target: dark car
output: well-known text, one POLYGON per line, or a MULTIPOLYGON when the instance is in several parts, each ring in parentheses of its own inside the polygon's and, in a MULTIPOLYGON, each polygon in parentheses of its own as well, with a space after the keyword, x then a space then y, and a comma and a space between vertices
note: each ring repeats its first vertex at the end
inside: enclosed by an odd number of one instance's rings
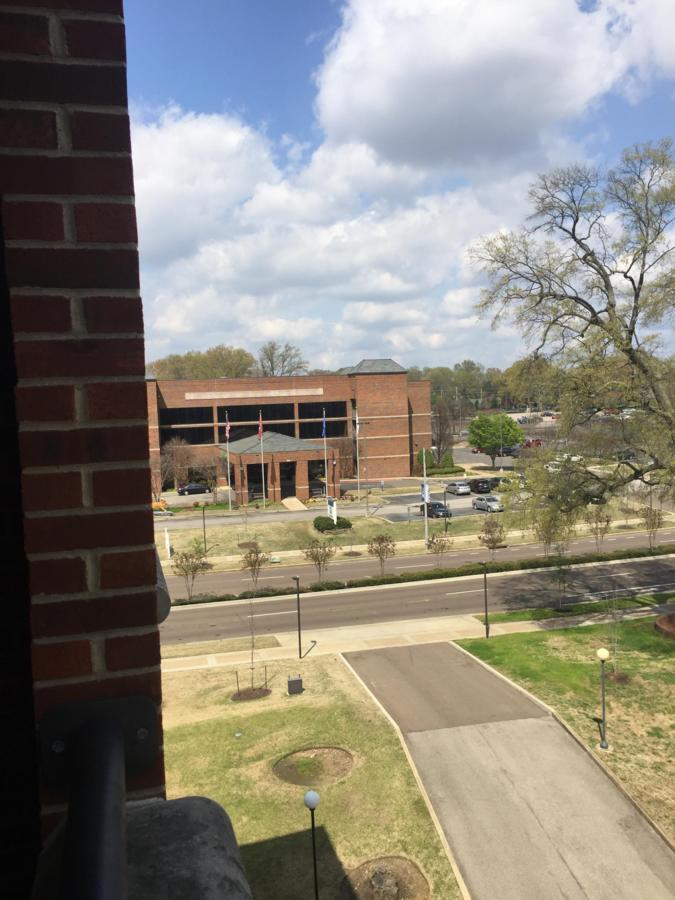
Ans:
POLYGON ((473 479, 468 482, 472 492, 472 493, 487 494, 493 490, 489 479, 473 479))
POLYGON ((504 446, 501 450, 500 456, 505 457, 518 457, 520 454, 520 446, 504 446))
MULTIPOLYGON (((439 501, 432 501, 427 504, 427 516, 430 518, 450 518, 452 515, 451 511, 445 506, 445 504, 439 501)), ((420 504, 420 513, 424 515, 424 504, 420 504)))
POLYGON ((490 491, 498 490, 501 485, 508 485, 511 480, 508 476, 494 476, 487 479, 490 485, 490 491))
POLYGON ((210 493, 211 491, 209 487, 204 484, 198 483, 189 483, 179 488, 178 489, 177 493, 182 496, 186 495, 202 493, 210 493))

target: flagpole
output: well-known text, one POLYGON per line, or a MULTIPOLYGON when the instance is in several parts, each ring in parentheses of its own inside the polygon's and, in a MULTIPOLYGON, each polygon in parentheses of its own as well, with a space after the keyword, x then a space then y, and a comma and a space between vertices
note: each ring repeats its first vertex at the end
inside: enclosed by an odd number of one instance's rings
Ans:
POLYGON ((359 502, 361 498, 360 473, 359 443, 359 426, 358 411, 356 414, 356 448, 357 470, 357 493, 359 502))
POLYGON ((226 411, 226 442, 227 464, 227 474, 228 496, 228 503, 229 511, 232 512, 231 486, 230 477, 230 465, 229 442, 229 419, 226 411))
POLYGON ((261 411, 260 410, 259 427, 260 448, 261 458, 262 491, 263 493, 263 510, 266 510, 266 500, 265 496, 266 492, 265 485, 264 453, 263 446, 263 432, 261 411))
MULTIPOLYGON (((325 407, 323 410, 323 422, 322 426, 324 450, 324 463, 325 485, 325 492, 326 500, 328 500, 328 477, 327 454, 327 433, 325 407)), ((328 502, 327 507, 328 509, 328 502)))

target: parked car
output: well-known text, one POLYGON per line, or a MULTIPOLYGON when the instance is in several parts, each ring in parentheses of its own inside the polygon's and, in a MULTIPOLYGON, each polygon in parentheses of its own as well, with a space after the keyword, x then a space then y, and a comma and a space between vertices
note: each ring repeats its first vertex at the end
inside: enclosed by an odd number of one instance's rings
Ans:
POLYGON ((211 493, 211 489, 207 485, 200 483, 195 483, 193 482, 179 487, 177 493, 182 496, 201 493, 211 493))
MULTIPOLYGON (((427 516, 430 518, 450 518, 452 514, 445 504, 439 501, 432 501, 426 504, 427 508, 427 516)), ((424 510, 425 504, 420 504, 420 514, 424 515, 424 510)))
POLYGON ((517 424, 521 425, 529 423, 528 422, 528 417, 526 416, 519 416, 516 421, 517 421, 517 424))
POLYGON ((490 480, 482 478, 484 479, 473 479, 469 481, 470 488, 472 493, 482 494, 489 493, 492 489, 490 485, 490 480))
POLYGON ((497 496, 489 495, 488 496, 476 497, 472 499, 472 505, 475 510, 482 510, 492 513, 504 511, 504 506, 497 496))
POLYGON ((499 454, 503 457, 512 457, 517 458, 520 454, 520 447, 516 446, 506 446, 501 448, 501 453, 499 454))
POLYGON ((471 493, 471 489, 468 480, 459 480, 450 482, 446 486, 446 492, 458 495, 467 495, 471 493))
POLYGON ((506 485, 510 483, 511 479, 506 476, 495 476, 488 479, 490 486, 490 490, 495 490, 499 488, 502 484, 506 485))
POLYGON ((472 446, 471 451, 474 454, 484 453, 484 452, 481 448, 473 447, 472 446))
POLYGON ((523 444, 524 448, 529 449, 542 447, 544 444, 543 440, 536 438, 527 438, 523 444))

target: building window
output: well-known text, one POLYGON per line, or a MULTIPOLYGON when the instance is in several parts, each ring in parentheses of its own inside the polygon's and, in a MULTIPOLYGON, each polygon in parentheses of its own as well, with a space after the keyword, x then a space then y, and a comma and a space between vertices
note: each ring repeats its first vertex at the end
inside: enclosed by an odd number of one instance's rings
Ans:
POLYGON ((191 428, 172 429, 168 428, 160 428, 160 445, 162 446, 170 440, 176 438, 181 439, 191 445, 208 444, 213 444, 213 427, 193 427, 191 428))
POLYGON ((230 422, 253 422, 258 421, 260 413, 262 413, 263 422, 278 420, 294 420, 294 404, 283 404, 272 404, 220 406, 218 408, 218 423, 225 423, 227 413, 230 422))
POLYGON ((298 407, 299 419, 322 419, 324 409, 327 418, 343 418, 347 415, 345 402, 329 402, 325 403, 300 403, 298 407))
POLYGON ((213 411, 212 407, 185 407, 183 408, 159 408, 159 425, 173 425, 213 423, 213 411))
MULTIPOLYGON (((257 436, 258 432, 257 427, 251 426, 233 426, 230 430, 230 443, 248 437, 257 436)), ((286 435, 292 437, 295 435, 293 423, 275 423, 265 427, 264 431, 270 431, 286 435)), ((223 444, 226 442, 225 431, 225 426, 219 426, 218 431, 218 441, 223 444)))
MULTIPOLYGON (((322 437, 322 422, 300 422, 300 439, 314 439, 322 437)), ((326 436, 330 438, 337 437, 343 437, 347 435, 346 421, 326 421, 326 436)))

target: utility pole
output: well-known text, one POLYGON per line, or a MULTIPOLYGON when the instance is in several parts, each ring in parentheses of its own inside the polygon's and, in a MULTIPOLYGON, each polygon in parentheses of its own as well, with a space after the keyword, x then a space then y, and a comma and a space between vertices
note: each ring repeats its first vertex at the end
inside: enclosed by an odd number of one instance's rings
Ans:
POLYGON ((424 513, 424 541, 425 551, 428 547, 428 491, 426 465, 426 448, 422 447, 423 459, 423 487, 424 501, 423 505, 424 513))

